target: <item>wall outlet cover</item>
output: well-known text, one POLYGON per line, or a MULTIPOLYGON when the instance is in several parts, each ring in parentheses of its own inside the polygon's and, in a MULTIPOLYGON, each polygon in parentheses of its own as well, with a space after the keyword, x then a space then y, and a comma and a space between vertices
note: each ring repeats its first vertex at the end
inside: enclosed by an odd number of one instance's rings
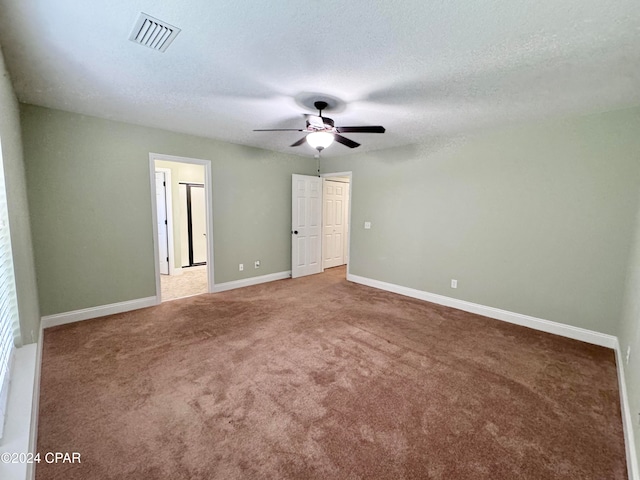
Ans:
POLYGON ((364 229, 371 229, 371 222, 364 222, 364 229))
POLYGON ((239 264, 239 271, 243 271, 244 270, 244 266, 243 264, 239 264))
POLYGON ((455 279, 451 279, 451 288, 457 288, 457 280, 455 279))

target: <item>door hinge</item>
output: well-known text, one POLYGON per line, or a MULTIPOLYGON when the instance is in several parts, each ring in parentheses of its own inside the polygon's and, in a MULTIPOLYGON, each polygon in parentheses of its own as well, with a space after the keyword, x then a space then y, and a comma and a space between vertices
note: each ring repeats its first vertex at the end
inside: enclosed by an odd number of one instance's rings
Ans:
POLYGON ((166 224, 164 225, 168 225, 166 218, 164 223, 166 224))
POLYGON ((166 257, 166 261, 169 262, 169 257, 166 257))
POLYGON ((166 186, 166 182, 164 181, 163 181, 163 186, 167 187, 166 186))

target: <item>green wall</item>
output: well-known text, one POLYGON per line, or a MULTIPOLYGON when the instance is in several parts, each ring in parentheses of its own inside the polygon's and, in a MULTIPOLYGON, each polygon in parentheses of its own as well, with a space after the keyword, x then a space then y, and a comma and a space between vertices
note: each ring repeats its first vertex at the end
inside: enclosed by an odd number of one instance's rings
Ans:
MULTIPOLYGON (((633 230, 640 171, 637 154, 640 150, 640 109, 628 110, 513 127, 444 142, 320 160, 322 172, 353 171, 351 273, 358 275, 611 334, 617 334, 633 230), (453 277, 459 281, 456 291, 448 286, 453 277), (372 230, 363 230, 363 221, 372 221, 372 230)), ((213 163, 213 213, 216 284, 290 269, 290 174, 315 174, 315 160, 23 104, 22 123, 41 313, 47 315, 154 295, 152 236, 148 163, 149 152, 208 159, 213 163), (260 258, 262 269, 238 272, 237 263, 249 265, 260 258)))
POLYGON ((425 145, 320 160, 321 172, 353 171, 350 273, 357 275, 610 334, 617 334, 629 252, 631 247, 640 175, 640 108, 610 113, 518 126, 425 145), (450 279, 458 279, 458 289, 450 289, 450 279), (364 221, 372 221, 371 230, 363 230, 364 221))
POLYGON ((0 50, 0 139, 2 146, 2 158, 0 165, 4 170, 15 279, 16 283, 21 335, 20 343, 28 344, 36 341, 39 333, 40 317, 38 306, 35 271, 30 227, 22 143, 19 114, 19 105, 14 93, 10 78, 5 66, 3 55, 0 50))
POLYGON ((618 334, 621 354, 624 363, 625 377, 632 421, 634 428, 636 455, 640 459, 640 426, 637 422, 637 416, 640 411, 640 201, 635 227, 635 236, 627 274, 627 283, 622 320, 618 334), (630 347, 630 356, 627 363, 626 354, 630 347))
POLYGON ((147 297, 155 295, 155 286, 149 164, 149 152, 211 160, 212 164, 214 250, 214 273, 216 284, 290 269, 291 173, 312 174, 318 172, 316 159, 283 154, 192 136, 29 105, 21 105, 22 130, 41 313, 46 315, 147 297), (261 270, 248 269, 238 272, 238 263, 252 264, 255 259, 261 259, 261 270))

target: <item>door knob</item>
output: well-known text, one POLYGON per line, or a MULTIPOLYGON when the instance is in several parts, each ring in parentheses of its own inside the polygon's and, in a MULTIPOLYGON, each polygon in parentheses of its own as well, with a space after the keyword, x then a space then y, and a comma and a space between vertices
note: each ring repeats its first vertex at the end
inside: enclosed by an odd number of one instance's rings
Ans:
POLYGON ((297 235, 298 233, 298 231, 296 230, 292 232, 292 233, 297 235))

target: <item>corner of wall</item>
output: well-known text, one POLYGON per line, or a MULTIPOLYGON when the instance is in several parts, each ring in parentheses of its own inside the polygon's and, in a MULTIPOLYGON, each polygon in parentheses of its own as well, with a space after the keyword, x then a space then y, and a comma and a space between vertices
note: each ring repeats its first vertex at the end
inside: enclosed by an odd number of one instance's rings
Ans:
POLYGON ((630 454, 630 478, 636 479, 640 477, 638 469, 638 457, 640 457, 640 427, 635 420, 640 413, 640 381, 638 380, 640 371, 640 194, 639 196, 635 227, 635 236, 629 255, 623 302, 618 328, 619 348, 618 360, 620 376, 623 421, 625 425, 625 435, 635 442, 626 442, 636 447, 630 454))
POLYGON ((20 108, 0 47, 0 136, 2 140, 2 150, 3 164, 6 181, 6 189, 10 229, 21 332, 21 344, 28 344, 36 342, 38 337, 40 319, 34 259, 27 194, 26 177, 20 119, 20 108))

